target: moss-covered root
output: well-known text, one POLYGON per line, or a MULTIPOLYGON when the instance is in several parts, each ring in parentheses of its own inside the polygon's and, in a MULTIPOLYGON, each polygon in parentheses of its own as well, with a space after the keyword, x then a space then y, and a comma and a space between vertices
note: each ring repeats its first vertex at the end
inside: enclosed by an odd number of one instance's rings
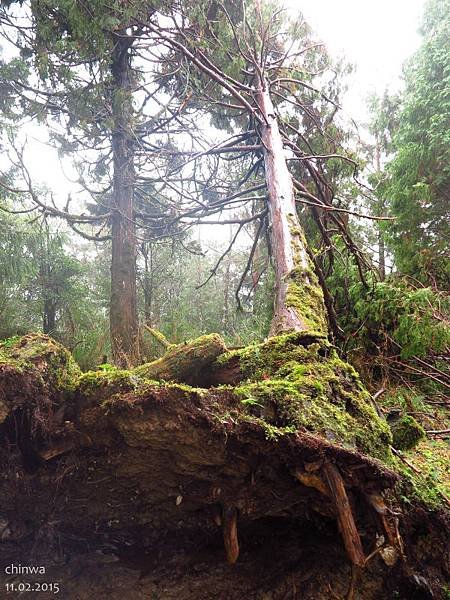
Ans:
POLYGON ((165 355, 161 358, 153 362, 138 367, 133 371, 136 375, 144 377, 148 379, 181 382, 195 384, 202 371, 209 368, 218 356, 226 352, 226 347, 224 342, 218 334, 212 334, 203 336, 192 341, 169 348, 165 355))

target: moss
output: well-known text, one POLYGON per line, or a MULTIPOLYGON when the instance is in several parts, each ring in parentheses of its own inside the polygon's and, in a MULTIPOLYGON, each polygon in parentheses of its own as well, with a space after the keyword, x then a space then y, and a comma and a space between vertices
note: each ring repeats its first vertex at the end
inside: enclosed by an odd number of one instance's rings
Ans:
MULTIPOLYGON (((388 425, 378 417, 370 402, 370 398, 353 367, 339 358, 334 350, 324 339, 309 337, 303 333, 283 335, 232 353, 234 357, 238 356, 242 372, 248 378, 233 391, 240 401, 244 413, 260 418, 267 424, 278 427, 292 427, 319 435, 333 443, 358 450, 389 463, 391 459, 390 447, 392 440, 388 425)), ((229 356, 219 359, 223 361, 230 360, 229 356)))
POLYGON ((257 419, 255 422, 261 427, 264 433, 266 439, 272 441, 278 441, 282 437, 289 434, 295 433, 296 429, 295 426, 287 426, 281 427, 273 425, 261 419, 257 419))
POLYGON ((418 468, 434 481, 437 487, 448 497, 450 497, 450 471, 448 467, 448 441, 444 440, 427 438, 421 442, 415 450, 411 460, 418 468))
POLYGON ((188 384, 172 382, 164 382, 146 379, 141 382, 139 387, 136 391, 136 397, 144 397, 148 395, 150 391, 153 391, 159 389, 180 391, 185 395, 195 394, 196 396, 203 397, 208 391, 204 388, 200 388, 188 385, 188 384))
POLYGON ((0 365, 8 365, 20 371, 22 370, 23 362, 17 358, 13 358, 14 350, 18 344, 20 337, 15 336, 0 342, 0 365))
POLYGON ((307 246, 307 242, 303 230, 299 226, 296 218, 292 214, 289 224, 294 246, 294 264, 298 266, 291 270, 288 277, 287 286, 286 305, 294 310, 305 324, 308 331, 319 331, 325 334, 327 333, 327 320, 324 302, 323 293, 314 270, 314 267, 310 258, 306 255, 306 265, 305 263, 305 254, 307 246))
POLYGON ((0 363, 7 364, 22 372, 28 369, 39 369, 45 382, 59 391, 66 391, 75 389, 81 372, 78 366, 69 351, 53 339, 43 334, 29 334, 20 338, 11 338, 0 343, 0 363))
POLYGON ((321 331, 326 332, 327 328, 327 323, 324 305, 323 293, 321 287, 315 283, 306 283, 306 279, 311 280, 311 276, 296 270, 290 272, 286 300, 286 306, 293 308, 305 323, 309 331, 321 331))
POLYGON ((406 465, 397 458, 394 463, 395 470, 403 476, 397 487, 397 494, 404 504, 409 505, 414 501, 419 501, 426 505, 431 510, 437 510, 442 507, 443 498, 441 492, 434 479, 427 474, 420 473, 416 473, 406 465))
POLYGON ((145 379, 137 375, 131 370, 125 370, 114 367, 105 370, 89 371, 81 375, 79 379, 78 386, 79 392, 86 396, 90 396, 95 395, 100 397, 120 392, 128 392, 137 389, 138 385, 146 382, 145 379))
POLYGON ((23 363, 17 359, 13 359, 9 356, 0 350, 0 365, 7 365, 11 367, 12 367, 18 371, 21 371, 23 367, 23 363))
POLYGON ((203 395, 206 391, 205 389, 193 387, 183 383, 165 382, 150 379, 140 374, 136 373, 136 369, 130 370, 120 369, 109 365, 106 370, 88 371, 80 376, 78 386, 78 390, 83 396, 96 398, 103 407, 119 404, 122 396, 130 392, 137 398, 146 397, 150 393, 160 389, 181 391, 185 394, 192 394, 203 395))
POLYGON ((394 467, 404 477, 399 486, 399 493, 405 504, 409 504, 416 499, 426 504, 429 509, 438 509, 442 507, 443 500, 450 498, 450 475, 448 467, 448 443, 442 440, 434 440, 426 439, 421 441, 415 450, 408 455, 408 462, 413 466, 414 470, 397 458, 394 467))
POLYGON ((240 369, 244 377, 253 380, 276 375, 287 362, 292 361, 300 365, 315 362, 321 354, 325 355, 329 352, 330 346, 321 332, 296 332, 273 337, 261 343, 255 343, 238 350, 227 352, 218 357, 217 364, 223 365, 236 359, 239 361, 240 369))
POLYGON ((365 399, 357 394, 351 397, 348 395, 336 396, 333 400, 310 382, 300 381, 295 383, 279 380, 269 380, 259 383, 245 384, 237 388, 235 393, 249 413, 260 415, 266 423, 280 427, 293 427, 297 430, 304 430, 320 436, 331 442, 345 447, 354 448, 372 456, 385 460, 389 459, 390 432, 387 426, 378 417, 373 409, 365 403, 365 399), (352 404, 351 412, 345 404, 350 400, 352 404))
POLYGON ((426 437, 423 427, 411 416, 407 415, 403 415, 389 424, 393 435, 393 446, 399 450, 410 450, 416 447, 420 441, 426 437))
POLYGON ((10 348, 14 347, 21 338, 19 337, 21 336, 13 336, 11 337, 6 339, 1 342, 0 343, 0 354, 2 350, 7 350, 10 348))
POLYGON ((104 363, 99 365, 98 365, 96 370, 107 372, 110 371, 114 371, 116 368, 113 364, 109 363, 104 363))

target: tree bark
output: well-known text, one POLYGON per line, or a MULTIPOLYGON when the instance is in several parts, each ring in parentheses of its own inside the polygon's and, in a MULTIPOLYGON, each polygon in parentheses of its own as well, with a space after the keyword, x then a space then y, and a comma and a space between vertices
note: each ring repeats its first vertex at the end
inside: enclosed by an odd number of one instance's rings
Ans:
MULTIPOLYGON (((56 324, 56 303, 50 298, 46 297, 44 298, 43 317, 43 333, 53 335, 55 334, 56 324)), ((50 293, 46 289, 45 294, 50 293)))
POLYGON ((144 259, 144 270, 142 284, 144 300, 144 320, 146 325, 151 328, 154 325, 152 317, 153 297, 153 272, 152 249, 151 245, 146 242, 143 242, 141 248, 141 252, 144 259))
POLYGON ((130 48, 132 42, 123 30, 113 37, 114 45, 111 68, 113 79, 113 109, 114 129, 112 137, 113 169, 114 167, 111 228, 112 242, 110 319, 110 329, 113 361, 120 366, 128 366, 136 363, 139 357, 138 342, 138 327, 136 277, 136 234, 133 216, 133 201, 135 177, 134 166, 134 143, 131 133, 132 106, 130 72, 130 48))
POLYGON ((305 237, 297 215, 293 182, 286 163, 282 140, 268 86, 266 81, 261 81, 256 99, 263 122, 260 128, 260 132, 264 155, 265 175, 268 192, 271 223, 271 241, 276 283, 274 313, 271 326, 270 334, 275 335, 289 330, 298 331, 326 331, 325 309, 319 286, 307 253, 305 237))

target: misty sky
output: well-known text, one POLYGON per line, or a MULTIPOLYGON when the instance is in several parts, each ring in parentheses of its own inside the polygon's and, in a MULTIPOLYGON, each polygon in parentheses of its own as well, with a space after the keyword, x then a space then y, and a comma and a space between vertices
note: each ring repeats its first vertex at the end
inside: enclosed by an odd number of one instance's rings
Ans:
POLYGON ((426 0, 284 0, 293 12, 301 11, 318 35, 326 44, 333 55, 338 56, 345 55, 348 60, 356 66, 356 71, 351 79, 351 87, 346 106, 355 118, 365 118, 364 100, 372 90, 382 94, 387 86, 391 90, 399 88, 403 62, 417 49, 421 40, 418 30, 426 0))

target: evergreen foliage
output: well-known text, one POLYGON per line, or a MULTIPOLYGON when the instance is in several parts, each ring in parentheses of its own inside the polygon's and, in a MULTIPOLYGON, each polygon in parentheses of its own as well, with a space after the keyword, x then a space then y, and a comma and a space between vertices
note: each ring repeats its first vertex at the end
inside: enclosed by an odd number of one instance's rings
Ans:
POLYGON ((450 329, 446 316, 450 311, 450 301, 446 295, 435 291, 430 288, 414 288, 404 280, 393 278, 388 281, 375 283, 372 288, 365 292, 363 287, 359 282, 350 288, 350 296, 354 302, 355 316, 363 324, 359 339, 366 337, 367 350, 378 345, 381 350, 391 338, 389 345, 396 344, 402 359, 414 357, 423 358, 431 354, 443 354, 450 346, 450 329))
POLYGON ((448 45, 450 34, 450 2, 446 0, 431 0, 427 5, 421 31, 423 38, 422 46, 408 62, 404 74, 406 87, 401 102, 398 117, 398 128, 394 131, 393 142, 394 158, 388 167, 390 176, 383 193, 391 200, 391 213, 397 220, 386 228, 389 236, 389 244, 395 253, 396 265, 401 272, 412 276, 424 283, 447 289, 450 279, 450 264, 448 260, 447 247, 450 234, 448 215, 448 208, 450 197, 450 55, 448 45))

